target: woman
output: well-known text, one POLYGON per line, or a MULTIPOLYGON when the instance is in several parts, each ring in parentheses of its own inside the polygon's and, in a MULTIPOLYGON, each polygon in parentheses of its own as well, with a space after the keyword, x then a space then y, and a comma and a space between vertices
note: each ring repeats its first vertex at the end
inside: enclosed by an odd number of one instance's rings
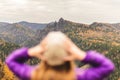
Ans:
POLYGON ((50 32, 42 41, 40 44, 34 47, 29 49, 25 47, 14 51, 10 54, 6 60, 6 63, 12 72, 21 79, 24 80, 102 80, 110 74, 114 69, 114 64, 107 58, 101 54, 97 52, 90 50, 92 51, 86 51, 88 52, 83 51, 76 46, 69 38, 62 33, 60 32, 50 32), (23 63, 32 57, 36 57, 39 59, 41 59, 41 61, 38 65, 34 66, 31 66, 23 63), (89 64, 93 67, 86 69, 84 69, 76 68, 76 66, 74 62, 74 60, 78 60, 84 63, 89 64))

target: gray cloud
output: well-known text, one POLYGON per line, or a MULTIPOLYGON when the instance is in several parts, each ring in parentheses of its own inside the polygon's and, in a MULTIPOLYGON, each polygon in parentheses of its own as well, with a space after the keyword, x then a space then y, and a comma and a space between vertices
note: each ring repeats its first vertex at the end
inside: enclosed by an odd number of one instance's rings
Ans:
POLYGON ((61 17, 65 18, 66 19, 78 22, 89 23, 96 22, 94 21, 103 22, 120 22, 120 9, 119 11, 120 5, 120 0, 0 0, 0 21, 2 21, 15 22, 24 20, 32 22, 49 22, 57 20, 61 17))

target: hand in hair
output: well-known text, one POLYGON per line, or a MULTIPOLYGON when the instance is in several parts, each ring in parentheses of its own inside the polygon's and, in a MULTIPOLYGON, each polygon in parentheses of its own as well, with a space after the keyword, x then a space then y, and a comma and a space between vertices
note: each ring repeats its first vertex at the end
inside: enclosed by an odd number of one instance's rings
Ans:
POLYGON ((46 59, 42 56, 45 50, 45 46, 47 41, 47 37, 46 37, 39 43, 41 44, 36 45, 38 46, 33 47, 28 50, 28 54, 32 57, 34 57, 38 58, 42 60, 44 60, 46 59))
POLYGON ((75 45, 68 37, 65 42, 65 46, 67 51, 69 55, 70 56, 65 57, 64 60, 66 61, 77 60, 81 60, 81 61, 86 57, 86 53, 75 45))
POLYGON ((45 60, 43 56, 41 55, 44 53, 44 49, 40 44, 36 46, 29 49, 28 52, 29 56, 39 58, 43 60, 45 60))

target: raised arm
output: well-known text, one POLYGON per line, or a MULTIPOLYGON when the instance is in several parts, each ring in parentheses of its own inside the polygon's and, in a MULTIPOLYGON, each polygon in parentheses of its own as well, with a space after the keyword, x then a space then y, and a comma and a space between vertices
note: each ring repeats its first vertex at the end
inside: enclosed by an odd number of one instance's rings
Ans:
POLYGON ((23 80, 30 80, 32 75, 33 70, 34 72, 35 67, 38 67, 35 65, 36 66, 32 66, 25 64, 25 61, 31 58, 31 57, 35 57, 40 59, 40 58, 43 59, 43 57, 41 58, 41 55, 43 52, 44 51, 41 45, 40 44, 36 46, 28 49, 29 48, 24 47, 16 50, 11 53, 6 59, 6 61, 5 61, 11 71, 18 77, 23 80))
POLYGON ((114 65, 111 60, 110 60, 101 54, 95 51, 87 51, 86 57, 82 60, 82 62, 90 64, 92 67, 85 70, 84 70, 82 74, 77 77, 83 80, 102 80, 106 77, 110 75, 111 71, 112 73, 115 67, 114 66, 114 65))
POLYGON ((6 58, 6 61, 5 61, 10 70, 18 77, 23 80, 30 80, 30 74, 32 70, 32 67, 26 64, 24 64, 26 60, 27 60, 31 57, 28 55, 28 48, 24 47, 25 48, 21 48, 14 51, 6 58))

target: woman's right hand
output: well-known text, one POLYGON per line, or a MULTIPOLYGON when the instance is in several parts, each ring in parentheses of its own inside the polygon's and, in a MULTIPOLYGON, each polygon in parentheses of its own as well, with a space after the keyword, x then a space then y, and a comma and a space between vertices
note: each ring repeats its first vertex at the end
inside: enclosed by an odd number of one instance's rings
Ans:
POLYGON ((67 51, 69 55, 63 59, 65 59, 65 61, 78 60, 82 60, 86 57, 86 53, 78 47, 68 38, 67 38, 64 44, 65 44, 66 51, 67 51))
POLYGON ((46 37, 39 43, 41 44, 36 45, 36 46, 29 49, 28 53, 31 57, 35 57, 40 59, 45 60, 44 56, 43 58, 43 52, 44 54, 46 44, 48 40, 47 41, 47 37, 46 37))
POLYGON ((44 60, 44 57, 42 55, 44 52, 45 51, 43 47, 39 44, 39 45, 36 46, 31 48, 28 50, 28 54, 29 56, 38 58, 44 60))

